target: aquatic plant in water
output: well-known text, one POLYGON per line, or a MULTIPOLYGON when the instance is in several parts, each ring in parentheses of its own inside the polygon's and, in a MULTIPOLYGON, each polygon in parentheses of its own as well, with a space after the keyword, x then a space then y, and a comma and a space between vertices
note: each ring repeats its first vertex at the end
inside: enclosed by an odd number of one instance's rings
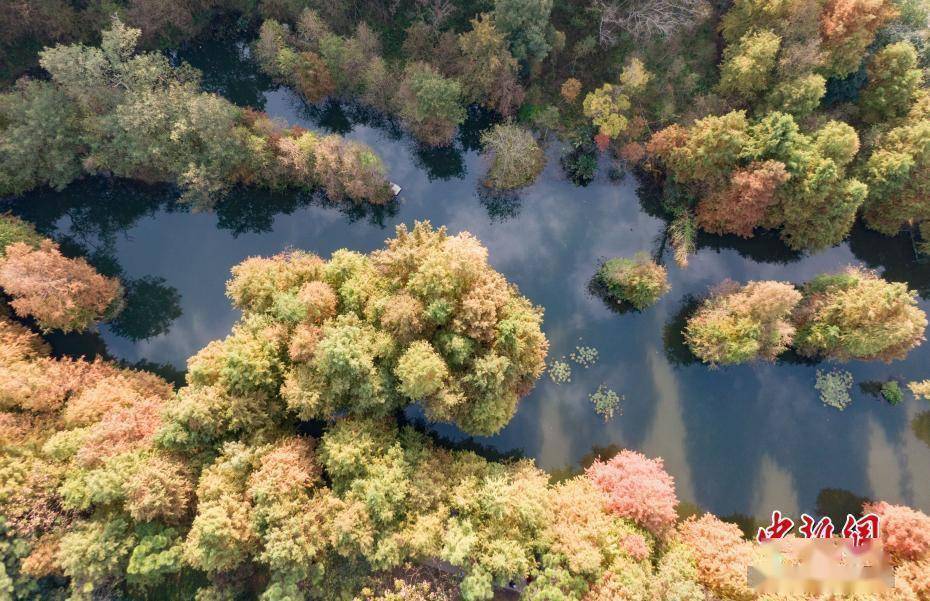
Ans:
POLYGON ((571 353, 570 358, 572 361, 586 368, 589 367, 597 362, 599 354, 597 349, 589 346, 580 345, 576 347, 575 351, 571 353))
POLYGON ((903 401, 903 392, 897 381, 891 380, 883 384, 881 388, 881 396, 888 402, 893 405, 897 405, 903 401))
POLYGON ((908 387, 912 393, 918 398, 922 398, 926 400, 930 400, 930 379, 926 380, 909 382, 908 387))
POLYGON ((618 394, 604 384, 601 384, 595 392, 589 395, 589 400, 594 404, 595 412, 603 418, 605 422, 612 420, 624 396, 618 394))
POLYGON ((563 384, 571 381, 572 370, 570 364, 563 360, 554 360, 548 367, 549 378, 556 384, 563 384))
POLYGON ((815 387, 820 393, 820 399, 824 404, 835 408, 841 410, 845 409, 851 402, 849 391, 853 383, 853 377, 851 373, 846 370, 835 369, 825 373, 821 370, 817 370, 817 379, 815 387))

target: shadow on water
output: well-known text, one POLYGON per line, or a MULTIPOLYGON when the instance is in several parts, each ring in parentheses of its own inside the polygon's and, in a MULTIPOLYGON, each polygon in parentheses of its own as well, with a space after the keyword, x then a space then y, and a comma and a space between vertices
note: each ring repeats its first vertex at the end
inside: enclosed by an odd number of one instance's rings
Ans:
POLYGON ((111 331, 120 336, 133 341, 145 340, 169 332, 172 322, 182 315, 181 298, 177 289, 167 284, 164 278, 152 276, 144 276, 136 279, 122 279, 125 290, 125 307, 109 324, 111 331))
POLYGON ((439 446, 452 450, 469 451, 489 461, 516 461, 528 457, 523 449, 513 449, 503 450, 493 445, 486 444, 471 436, 445 436, 433 424, 429 424, 421 417, 417 415, 410 417, 406 414, 400 414, 399 421, 401 426, 410 426, 415 430, 426 435, 439 446))
POLYGON ((22 198, 13 198, 0 201, 0 210, 10 212, 32 223, 42 234, 49 235, 57 230, 60 220, 68 219, 70 237, 92 250, 111 251, 117 236, 132 228, 141 218, 153 216, 160 212, 188 211, 186 205, 175 205, 178 194, 175 187, 166 185, 147 185, 129 180, 99 176, 84 178, 75 182, 62 191, 39 189, 22 198))
POLYGON ((863 505, 872 499, 857 495, 847 490, 832 488, 824 488, 816 495, 816 515, 830 517, 837 530, 841 529, 847 515, 861 516, 863 505))
POLYGON ((479 183, 477 186, 477 194, 479 201, 485 208, 489 219, 493 222, 504 222, 515 218, 519 216, 522 206, 522 201, 519 192, 496 190, 479 183))
POLYGON ((186 62, 202 72, 202 87, 206 91, 222 95, 240 106, 247 106, 257 110, 263 110, 265 106, 264 92, 273 85, 271 80, 252 64, 250 57, 250 50, 247 44, 237 36, 225 35, 221 32, 209 39, 195 41, 185 45, 178 51, 176 58, 186 62))
POLYGON ((453 145, 437 148, 425 146, 421 144, 414 144, 414 155, 417 166, 425 172, 429 181, 438 181, 464 178, 466 171, 464 160, 461 150, 453 145))
POLYGON ((756 230, 752 238, 745 238, 733 235, 715 235, 702 232, 697 235, 695 243, 697 250, 711 250, 717 252, 724 250, 734 250, 742 257, 760 263, 771 263, 785 265, 800 261, 804 253, 790 249, 781 240, 777 232, 768 230, 756 230))
POLYGON ((607 461, 613 457, 624 448, 615 444, 610 444, 605 446, 601 446, 595 445, 575 463, 559 468, 549 470, 550 476, 550 481, 554 483, 569 479, 582 474, 596 461, 607 461))
MULTIPOLYGON (((623 315, 629 313, 639 313, 643 312, 626 301, 620 301, 613 297, 603 282, 598 276, 596 270, 595 273, 589 280, 587 286, 587 290, 589 294, 598 299, 613 313, 617 315, 623 315)), ((599 272, 600 266, 597 267, 599 272)))
POLYGON ((855 226, 849 240, 849 247, 853 254, 870 268, 878 270, 884 278, 895 281, 905 282, 924 299, 930 299, 930 259, 917 257, 913 239, 910 234, 903 233, 893 237, 889 237, 868 228, 859 221, 855 226))
POLYGON ((911 429, 915 437, 929 447, 930 447, 930 411, 924 411, 913 418, 911 422, 911 429))
POLYGON ((430 182, 464 178, 467 171, 464 159, 464 153, 481 149, 481 135, 488 128, 500 120, 499 116, 480 107, 472 106, 468 108, 465 121, 461 124, 455 140, 447 146, 431 147, 411 139, 397 119, 358 102, 330 98, 318 104, 310 104, 298 99, 300 116, 311 121, 326 132, 347 135, 359 126, 375 128, 389 140, 406 140, 412 149, 416 166, 426 174, 430 182))
POLYGON ((697 296, 687 295, 682 299, 680 308, 666 324, 663 328, 663 345, 666 357, 671 365, 681 367, 700 363, 700 359, 693 354, 686 342, 684 331, 688 320, 697 310, 700 306, 702 301, 697 296))
POLYGON ((289 215, 301 208, 308 206, 313 202, 312 195, 288 192, 278 192, 266 190, 246 188, 235 188, 212 209, 217 215, 217 228, 230 231, 234 238, 246 233, 255 234, 268 233, 272 231, 275 218, 280 215, 289 215))
MULTIPOLYGON (((125 274, 119 258, 118 243, 140 220, 162 211, 187 210, 175 206, 176 190, 169 186, 142 186, 126 180, 92 177, 77 182, 64 191, 43 190, 31 195, 28 203, 15 199, 4 202, 0 207, 32 222, 40 232, 55 239, 65 256, 86 258, 101 274, 120 279, 124 287, 125 308, 108 324, 114 333, 133 341, 142 341, 168 332, 173 321, 182 315, 180 293, 163 278, 150 276, 131 278, 125 274), (59 232, 61 221, 68 222, 68 233, 59 232)), ((90 336, 59 339, 57 349, 68 354, 95 356, 103 352, 97 338, 90 336)))

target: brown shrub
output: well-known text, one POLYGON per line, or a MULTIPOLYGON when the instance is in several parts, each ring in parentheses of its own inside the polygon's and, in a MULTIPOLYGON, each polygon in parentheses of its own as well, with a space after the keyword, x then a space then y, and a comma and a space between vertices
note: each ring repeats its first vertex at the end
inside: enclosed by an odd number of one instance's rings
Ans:
POLYGON ((766 210, 775 203, 775 194, 779 185, 787 181, 790 176, 781 162, 770 160, 762 162, 753 163, 746 168, 734 172, 727 188, 707 196, 700 201, 697 207, 696 214, 699 227, 711 233, 724 234, 733 234, 746 238, 752 237, 754 229, 762 224, 765 217, 766 210))

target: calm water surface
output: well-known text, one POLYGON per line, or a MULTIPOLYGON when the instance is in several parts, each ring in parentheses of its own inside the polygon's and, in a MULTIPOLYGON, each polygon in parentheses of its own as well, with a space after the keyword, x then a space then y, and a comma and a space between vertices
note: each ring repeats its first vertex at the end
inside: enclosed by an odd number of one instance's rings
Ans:
MULTIPOLYGON (((695 361, 681 344, 682 319, 697 297, 723 278, 801 281, 848 264, 870 266, 921 291, 921 308, 930 312, 930 265, 916 262, 909 239, 883 237, 858 228, 850 242, 813 255, 795 255, 771 237, 748 240, 703 237, 688 269, 677 268, 663 245, 664 221, 646 209, 634 176, 609 181, 606 166, 588 187, 576 187, 563 177, 556 149, 549 149, 549 166, 536 183, 512 199, 489 199, 478 193, 484 169, 473 128, 465 128, 454 150, 424 152, 392 126, 340 107, 308 108, 291 91, 277 88, 257 73, 232 43, 215 43, 181 53, 205 72, 205 86, 291 123, 322 131, 336 131, 371 144, 385 160, 392 180, 404 187, 397 205, 375 211, 336 207, 320 199, 251 191, 235 193, 213 212, 196 213, 175 204, 176 191, 97 179, 80 182, 60 193, 42 192, 6 202, 7 208, 31 220, 71 251, 88 255, 101 269, 121 276, 132 292, 123 322, 101 328, 100 335, 56 340, 63 352, 105 352, 116 358, 184 367, 186 358, 214 339, 225 337, 237 317, 223 293, 230 268, 250 255, 270 255, 288 248, 308 249, 325 257, 340 247, 369 251, 380 247, 396 225, 427 219, 454 232, 469 230, 488 246, 491 264, 544 309, 551 360, 570 355, 579 344, 596 348, 600 359, 587 369, 574 364, 571 382, 557 385, 544 375, 501 434, 476 441, 504 452, 517 451, 553 470, 575 467, 599 447, 626 447, 664 458, 681 498, 721 514, 768 515, 774 508, 787 512, 826 510, 861 495, 930 509, 930 403, 909 398, 894 408, 870 393, 876 381, 930 378, 930 343, 893 364, 855 362, 842 366, 854 374, 853 404, 843 412, 821 405, 814 387, 816 370, 834 367, 787 359, 775 363, 711 369, 695 361), (668 267, 672 291, 655 306, 643 312, 618 312, 589 288, 600 260, 639 251, 657 254, 668 267), (595 413, 587 396, 603 384, 623 395, 622 412, 608 423, 595 413)), ((453 428, 435 428, 451 438, 462 438, 453 428)))

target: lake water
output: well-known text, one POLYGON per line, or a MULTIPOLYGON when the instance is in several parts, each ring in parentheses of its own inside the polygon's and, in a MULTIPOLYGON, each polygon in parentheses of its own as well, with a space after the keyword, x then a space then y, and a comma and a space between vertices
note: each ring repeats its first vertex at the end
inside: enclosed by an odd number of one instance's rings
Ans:
MULTIPOLYGON (((571 382, 557 385, 544 374, 511 423, 497 436, 474 440, 493 449, 527 455, 549 470, 572 469, 598 448, 625 447, 663 457, 681 498, 722 515, 738 513, 764 518, 775 508, 787 513, 840 511, 857 496, 906 503, 930 512, 930 403, 911 398, 894 407, 872 394, 875 382, 894 378, 902 382, 930 377, 930 343, 892 364, 854 362, 839 366, 854 373, 853 404, 842 412, 822 405, 814 388, 816 371, 836 366, 791 360, 714 369, 694 361, 681 343, 682 315, 710 286, 726 278, 801 281, 848 264, 866 265, 921 292, 921 308, 930 312, 930 264, 916 262, 909 237, 888 238, 857 228, 849 242, 809 256, 790 252, 771 235, 751 240, 703 236, 687 270, 676 267, 663 243, 664 221, 643 207, 634 175, 611 181, 604 163, 593 183, 581 188, 566 180, 558 163, 558 148, 548 148, 549 164, 537 182, 513 199, 490 199, 479 193, 484 169, 473 127, 467 128, 453 150, 423 151, 390 124, 371 123, 364 115, 333 105, 309 109, 291 92, 258 75, 233 42, 212 43, 183 51, 182 56, 204 71, 206 87, 294 124, 322 131, 336 131, 372 145, 385 160, 392 180, 404 187, 397 204, 377 210, 339 208, 315 198, 250 191, 235 193, 212 212, 196 213, 176 204, 175 190, 96 178, 80 182, 59 193, 45 191, 6 201, 5 208, 30 220, 72 252, 86 254, 105 272, 119 274, 133 291, 124 321, 97 334, 54 338, 58 352, 101 353, 131 362, 146 361, 183 368, 187 358, 212 340, 224 337, 238 317, 223 294, 230 268, 250 255, 271 255, 288 248, 308 249, 325 257, 340 247, 367 252, 380 247, 396 225, 426 219, 453 232, 469 230, 489 248, 490 262, 545 312, 544 329, 550 340, 550 361, 571 354, 579 344, 598 349, 598 361, 587 369, 574 363, 571 382), (600 260, 638 251, 660 254, 669 271, 671 292, 645 312, 618 312, 589 289, 600 260), (608 423, 595 413, 588 396, 602 384, 623 395, 620 414, 608 423)), ((453 440, 462 438, 453 428, 441 426, 434 429, 453 440)))

